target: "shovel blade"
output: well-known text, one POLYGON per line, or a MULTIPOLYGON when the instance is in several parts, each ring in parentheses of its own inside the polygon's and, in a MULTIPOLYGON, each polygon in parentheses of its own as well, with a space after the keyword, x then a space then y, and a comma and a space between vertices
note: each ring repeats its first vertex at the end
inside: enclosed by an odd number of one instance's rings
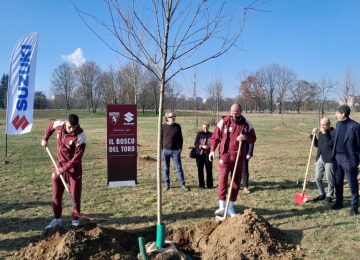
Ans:
POLYGON ((295 203, 299 205, 303 205, 302 204, 307 202, 312 199, 311 198, 311 197, 307 195, 303 192, 301 193, 296 193, 295 196, 295 203))

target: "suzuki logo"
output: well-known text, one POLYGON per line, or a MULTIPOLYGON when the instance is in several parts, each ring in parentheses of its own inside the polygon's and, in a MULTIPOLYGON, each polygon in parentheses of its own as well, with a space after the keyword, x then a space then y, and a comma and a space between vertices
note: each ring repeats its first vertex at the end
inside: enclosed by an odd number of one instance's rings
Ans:
POLYGON ((13 126, 16 128, 17 131, 21 126, 22 131, 23 130, 27 127, 29 123, 26 118, 27 117, 23 116, 20 118, 18 114, 12 121, 13 126))
POLYGON ((134 120, 134 115, 132 113, 128 112, 129 113, 124 114, 124 120, 129 123, 130 122, 134 120))

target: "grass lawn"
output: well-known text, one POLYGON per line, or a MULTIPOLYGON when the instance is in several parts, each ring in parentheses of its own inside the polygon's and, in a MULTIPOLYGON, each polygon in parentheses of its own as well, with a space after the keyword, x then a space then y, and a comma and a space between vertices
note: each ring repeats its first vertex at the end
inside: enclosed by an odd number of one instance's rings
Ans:
MULTIPOLYGON (((254 157, 250 162, 250 194, 239 193, 235 209, 240 213, 246 208, 251 208, 264 217, 275 227, 285 230, 301 247, 307 259, 360 259, 360 216, 348 217, 350 194, 348 189, 344 189, 345 201, 345 208, 339 211, 333 211, 321 203, 310 203, 300 206, 294 204, 294 194, 301 191, 311 141, 308 135, 318 124, 318 114, 299 114, 273 115, 267 114, 244 114, 252 122, 257 134, 254 157)), ((66 115, 65 110, 35 111, 33 130, 29 134, 8 137, 8 164, 4 163, 5 147, 5 111, 0 111, 0 154, 1 158, 0 175, 0 259, 23 247, 42 234, 44 226, 52 219, 51 194, 51 162, 40 143, 44 130, 52 118, 64 119, 66 115)), ((106 122, 105 113, 100 111, 95 114, 85 111, 71 111, 79 114, 81 125, 88 137, 88 142, 83 162, 83 184, 82 211, 97 216, 107 218, 97 222, 105 226, 112 226, 122 229, 132 229, 156 225, 156 161, 141 159, 147 156, 156 159, 157 117, 150 115, 138 116, 138 185, 134 187, 107 188, 106 142, 106 122)), ((214 219, 213 213, 217 206, 217 190, 199 190, 195 160, 188 158, 188 147, 192 145, 197 131, 194 127, 193 117, 188 113, 178 113, 177 122, 181 124, 184 137, 184 151, 182 155, 186 181, 192 191, 184 192, 179 187, 175 170, 172 165, 171 173, 172 189, 163 195, 163 221, 167 225, 193 226, 202 221, 214 219)), ((316 148, 314 148, 306 193, 313 197, 318 195, 314 179, 314 165, 316 148)), ((64 195, 64 224, 69 225, 70 202, 64 195)), ((55 135, 50 140, 50 149, 55 155, 55 135)), ((214 184, 217 184, 218 174, 217 165, 214 164, 214 184)), ((329 116, 334 127, 336 120, 331 112, 329 116)), ((355 113, 352 118, 360 122, 360 114, 355 113)), ((199 122, 207 117, 204 113, 199 122)))

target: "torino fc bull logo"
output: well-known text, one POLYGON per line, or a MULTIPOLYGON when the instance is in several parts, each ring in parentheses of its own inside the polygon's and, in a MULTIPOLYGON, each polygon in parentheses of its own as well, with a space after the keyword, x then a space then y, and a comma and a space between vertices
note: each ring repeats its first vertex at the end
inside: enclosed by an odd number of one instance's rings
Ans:
POLYGON ((111 120, 111 122, 114 126, 115 125, 118 123, 119 119, 119 117, 120 113, 118 112, 109 112, 109 116, 111 120))

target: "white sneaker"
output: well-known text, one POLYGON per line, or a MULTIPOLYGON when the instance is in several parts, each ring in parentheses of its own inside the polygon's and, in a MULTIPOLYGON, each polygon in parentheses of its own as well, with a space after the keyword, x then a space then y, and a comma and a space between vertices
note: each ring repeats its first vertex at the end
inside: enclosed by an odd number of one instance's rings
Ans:
POLYGON ((232 201, 230 201, 228 210, 227 215, 228 217, 232 217, 236 216, 236 213, 233 206, 234 206, 234 202, 232 201))
POLYGON ((76 227, 80 225, 80 224, 79 220, 72 220, 72 226, 76 227))
POLYGON ((214 214, 216 215, 214 216, 219 216, 223 217, 224 215, 225 208, 224 210, 224 208, 220 208, 216 210, 214 214))
POLYGON ((57 227, 62 226, 62 222, 61 219, 57 219, 55 217, 45 228, 45 230, 51 229, 57 227))
POLYGON ((221 218, 224 214, 226 202, 223 200, 219 200, 219 209, 216 210, 215 213, 216 216, 221 216, 221 218))
POLYGON ((236 216, 236 211, 235 213, 234 208, 230 208, 229 206, 227 214, 228 217, 232 217, 236 216))

